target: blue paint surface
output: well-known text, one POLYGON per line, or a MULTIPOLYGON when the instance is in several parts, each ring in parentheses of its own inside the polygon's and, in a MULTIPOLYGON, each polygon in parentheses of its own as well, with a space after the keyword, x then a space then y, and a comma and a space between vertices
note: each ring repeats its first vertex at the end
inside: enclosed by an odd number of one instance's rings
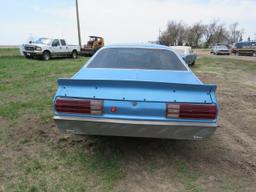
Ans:
MULTIPOLYGON (((168 121, 182 121, 205 122, 215 122, 218 120, 168 119, 166 117, 166 103, 198 103, 196 104, 212 103, 217 104, 215 93, 216 89, 216 85, 206 85, 201 82, 187 66, 187 71, 139 70, 115 69, 100 69, 86 68, 86 64, 83 68, 70 79, 58 79, 58 89, 55 97, 69 97, 76 98, 97 99, 104 100, 104 114, 100 116, 65 114, 59 114, 55 111, 55 115, 74 116, 81 116, 101 118, 145 120, 168 121), (110 111, 110 107, 117 107, 118 111, 115 114, 110 111)), ((174 51, 167 47, 156 45, 114 45, 109 48, 127 47, 157 49, 162 49, 174 51)), ((182 61, 186 65, 180 56, 177 55, 182 61)))

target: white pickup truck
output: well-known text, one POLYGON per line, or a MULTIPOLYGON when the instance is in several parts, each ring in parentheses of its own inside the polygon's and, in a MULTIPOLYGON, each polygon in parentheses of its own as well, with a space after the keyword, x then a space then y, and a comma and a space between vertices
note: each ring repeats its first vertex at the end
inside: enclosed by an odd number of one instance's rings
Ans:
POLYGON ((30 42, 29 44, 23 44, 20 48, 21 54, 25 56, 27 58, 39 58, 45 60, 50 60, 51 58, 58 57, 71 57, 75 59, 77 58, 80 52, 80 46, 72 45, 68 45, 64 39, 56 39, 44 38, 40 38, 34 42, 30 42))

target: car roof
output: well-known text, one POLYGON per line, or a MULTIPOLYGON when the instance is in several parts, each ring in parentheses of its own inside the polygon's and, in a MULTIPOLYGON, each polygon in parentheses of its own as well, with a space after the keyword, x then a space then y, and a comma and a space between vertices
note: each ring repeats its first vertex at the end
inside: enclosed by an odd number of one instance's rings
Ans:
POLYGON ((148 49, 159 49, 172 50, 167 46, 155 44, 146 44, 140 43, 142 44, 114 44, 105 46, 105 48, 133 48, 148 49))

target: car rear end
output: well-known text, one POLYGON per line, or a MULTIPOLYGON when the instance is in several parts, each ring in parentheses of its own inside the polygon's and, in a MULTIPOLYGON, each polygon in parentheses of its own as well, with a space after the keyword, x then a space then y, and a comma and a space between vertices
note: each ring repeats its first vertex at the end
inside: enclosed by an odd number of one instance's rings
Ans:
POLYGON ((210 137, 216 129, 217 123, 218 106, 216 101, 215 94, 216 86, 212 85, 196 85, 167 83, 124 81, 111 81, 83 80, 61 79, 59 82, 59 88, 54 101, 55 107, 55 114, 54 118, 59 128, 64 132, 77 134, 96 135, 122 136, 135 137, 167 138, 180 139, 204 139, 210 137))
POLYGON ((60 129, 64 132, 68 133, 92 135, 118 136, 159 138, 196 140, 208 138, 215 132, 217 125, 218 106, 215 95, 216 85, 205 85, 201 83, 183 63, 184 67, 188 70, 182 71, 141 70, 105 69, 84 69, 78 73, 71 79, 62 79, 58 80, 58 89, 54 99, 54 119, 60 129), (184 83, 178 82, 177 78, 183 79, 184 83))

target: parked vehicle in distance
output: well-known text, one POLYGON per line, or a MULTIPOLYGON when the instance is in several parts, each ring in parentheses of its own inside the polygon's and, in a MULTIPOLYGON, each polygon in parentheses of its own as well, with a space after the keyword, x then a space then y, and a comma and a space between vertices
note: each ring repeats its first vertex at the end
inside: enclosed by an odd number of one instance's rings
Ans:
POLYGON ((231 50, 231 54, 232 53, 239 56, 240 55, 251 56, 255 56, 256 58, 256 42, 254 41, 248 41, 246 42, 239 42, 234 44, 231 50))
POLYGON ((215 47, 214 45, 211 49, 210 53, 214 54, 215 55, 230 55, 230 51, 227 46, 221 45, 222 46, 217 45, 215 47))
POLYGON ((114 45, 105 47, 100 50, 70 79, 58 79, 58 88, 54 98, 54 119, 59 129, 66 133, 93 135, 140 137, 182 139, 197 140, 208 138, 215 132, 217 126, 218 106, 216 98, 216 85, 207 85, 202 83, 189 68, 182 58, 169 47, 158 45, 143 44, 141 45, 114 45))
POLYGON ((229 50, 231 48, 229 44, 225 43, 216 43, 215 46, 226 46, 229 50))
POLYGON ((82 48, 81 49, 81 54, 87 56, 93 56, 98 50, 104 46, 104 38, 102 37, 94 36, 90 36, 89 35, 90 39, 87 43, 87 45, 86 45, 82 48))
POLYGON ((50 60, 51 58, 58 57, 71 57, 75 59, 78 57, 80 51, 80 47, 75 45, 68 45, 64 39, 58 39, 44 38, 40 38, 35 41, 36 42, 31 42, 28 44, 23 44, 21 47, 21 53, 27 58, 39 58, 45 60, 50 60))
POLYGON ((177 52, 178 52, 188 65, 192 66, 196 63, 197 55, 195 54, 190 46, 169 46, 173 49, 177 52))

